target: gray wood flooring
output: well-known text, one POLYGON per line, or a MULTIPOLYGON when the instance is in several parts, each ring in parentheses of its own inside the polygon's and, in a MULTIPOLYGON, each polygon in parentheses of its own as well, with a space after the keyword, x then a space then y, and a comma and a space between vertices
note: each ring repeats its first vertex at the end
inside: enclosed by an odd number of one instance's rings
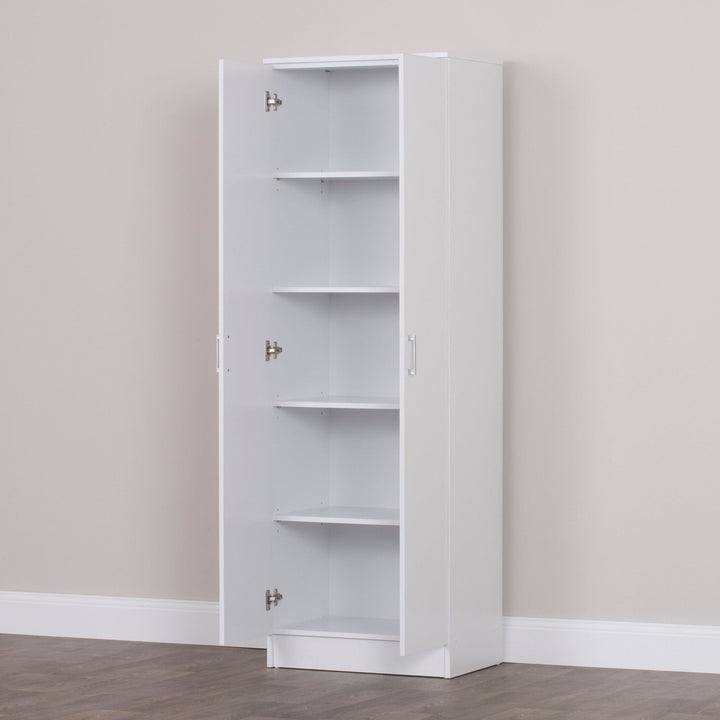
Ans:
POLYGON ((0 635, 0 718, 16 720, 130 720, 150 718, 160 720, 263 720, 286 719, 311 720, 461 720, 697 720, 720 719, 720 676, 506 664, 451 680, 289 670, 271 670, 264 667, 265 651, 212 647, 0 635))

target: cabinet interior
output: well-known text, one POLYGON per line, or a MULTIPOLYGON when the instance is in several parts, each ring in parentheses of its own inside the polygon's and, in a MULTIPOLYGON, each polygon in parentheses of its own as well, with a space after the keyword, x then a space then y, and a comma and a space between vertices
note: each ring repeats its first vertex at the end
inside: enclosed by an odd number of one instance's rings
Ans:
MULTIPOLYGON (((258 523, 271 522, 271 582, 284 596, 271 613, 272 633, 398 639, 399 627, 399 179, 399 104, 397 67, 380 68, 273 70, 271 91, 277 91, 283 106, 268 114, 271 168, 252 179, 248 208, 236 210, 242 228, 250 212, 257 234, 239 233, 230 259, 239 274, 230 281, 240 287, 237 300, 252 303, 251 338, 241 332, 243 362, 262 363, 254 399, 243 398, 245 426, 267 434, 237 462, 252 469, 266 453, 262 477, 273 508, 258 523), (283 349, 279 357, 266 363, 256 353, 261 338, 276 341, 283 349), (262 432, 253 420, 264 416, 262 432)), ((258 493, 247 486, 235 499, 242 504, 244 493, 258 493)), ((247 392, 240 381, 236 392, 247 392)))
POLYGON ((274 170, 280 172, 380 172, 397 175, 399 164, 399 133, 398 68, 353 68, 349 69, 320 69, 276 70, 278 93, 284 103, 279 111, 272 113, 275 132, 272 139, 274 170))

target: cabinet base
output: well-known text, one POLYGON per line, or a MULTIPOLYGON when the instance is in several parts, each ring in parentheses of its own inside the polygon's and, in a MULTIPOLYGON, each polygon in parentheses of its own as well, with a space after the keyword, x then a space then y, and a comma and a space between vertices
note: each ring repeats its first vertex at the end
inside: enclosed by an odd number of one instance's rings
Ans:
POLYGON ((399 655, 399 643, 395 641, 299 636, 269 635, 268 640, 267 667, 402 675, 437 677, 447 677, 448 662, 446 648, 404 656, 399 655))

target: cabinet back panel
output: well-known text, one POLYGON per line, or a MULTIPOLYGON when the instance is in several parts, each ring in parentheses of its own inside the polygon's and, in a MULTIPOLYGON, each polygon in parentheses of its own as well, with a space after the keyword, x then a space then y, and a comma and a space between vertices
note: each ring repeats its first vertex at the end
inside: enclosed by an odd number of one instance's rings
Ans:
POLYGON ((284 350, 278 358, 266 363, 268 373, 272 373, 274 393, 271 402, 277 399, 320 395, 327 392, 329 375, 329 297, 324 295, 314 295, 292 296, 273 294, 268 290, 276 321, 273 327, 267 328, 267 338, 263 338, 258 356, 264 362, 264 339, 277 340, 284 350))
POLYGON ((399 422, 397 413, 378 411, 357 412, 342 410, 332 410, 330 423, 329 504, 341 506, 398 508, 399 504, 398 466, 399 462, 399 422))
POLYGON ((273 503, 272 512, 281 512, 292 511, 327 503, 329 494, 329 412, 309 409, 291 409, 273 408, 274 420, 278 432, 273 454, 267 461, 273 465, 273 503), (294 439, 291 443, 287 441, 288 437, 294 439))
POLYGON ((268 113, 268 122, 272 135, 272 157, 274 169, 289 172, 318 171, 377 170, 398 171, 398 72, 394 67, 361 72, 344 70, 307 70, 300 72, 273 71, 271 92, 277 92, 283 103, 279 110, 268 113))
POLYGON ((329 272, 332 284, 359 285, 380 285, 397 286, 399 282, 399 201, 398 181, 393 180, 355 180, 353 181, 328 183, 327 225, 330 244, 329 272))
POLYGON ((330 274, 329 213, 329 184, 316 181, 299 181, 273 180, 272 207, 263 222, 274 225, 271 233, 261 231, 255 239, 256 243, 271 243, 270 266, 274 285, 324 285, 328 283, 330 274))
POLYGON ((396 67, 362 71, 352 70, 336 70, 329 72, 329 170, 398 170, 399 105, 398 94, 398 73, 396 67))
POLYGON ((384 618, 398 618, 399 608, 399 547, 398 528, 392 527, 334 526, 330 528, 330 615, 384 618))
POLYGON ((260 250, 257 254, 273 277, 275 286, 350 285, 399 286, 399 203, 398 184, 396 180, 363 180, 324 182, 317 180, 272 180, 273 190, 257 230, 256 243, 270 244, 270 249, 260 250), (270 223, 274 226, 270 232, 267 228, 270 223))
POLYGON ((397 397, 399 388, 397 343, 399 327, 398 295, 337 295, 330 298, 329 390, 331 394, 397 397))
POLYGON ((280 523, 275 523, 274 552, 275 582, 284 599, 271 610, 273 627, 287 625, 328 614, 330 610, 329 595, 329 528, 325 525, 316 525, 308 526, 280 523))

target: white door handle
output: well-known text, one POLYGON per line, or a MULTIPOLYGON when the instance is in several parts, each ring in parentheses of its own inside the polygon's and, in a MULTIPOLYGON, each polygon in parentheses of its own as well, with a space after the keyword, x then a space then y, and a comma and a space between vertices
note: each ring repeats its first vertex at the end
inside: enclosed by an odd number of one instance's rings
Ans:
POLYGON ((408 335, 408 340, 412 345, 412 355, 411 366, 408 370, 408 375, 412 376, 416 376, 416 363, 417 359, 416 352, 416 337, 413 333, 413 335, 408 335))

